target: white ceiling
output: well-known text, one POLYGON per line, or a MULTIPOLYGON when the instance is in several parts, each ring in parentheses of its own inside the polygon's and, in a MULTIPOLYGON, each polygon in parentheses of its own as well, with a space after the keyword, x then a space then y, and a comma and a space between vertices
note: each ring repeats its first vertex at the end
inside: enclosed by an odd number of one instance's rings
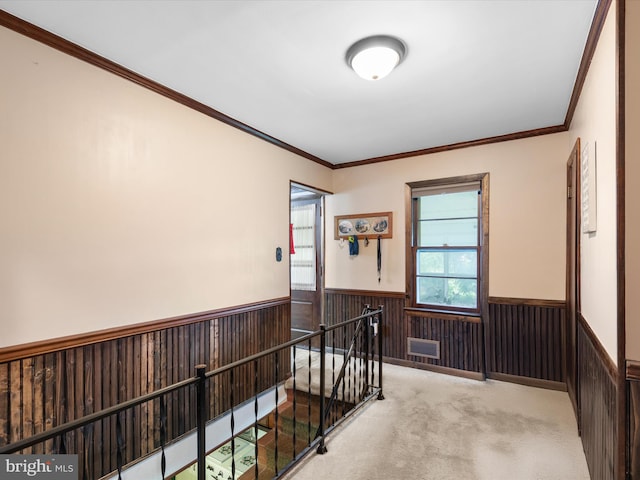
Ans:
POLYGON ((0 8, 217 110, 268 135, 332 164, 357 161, 563 124, 598 0, 450 0, 446 1, 238 0, 233 1, 211 0, 0 0, 0 8), (345 52, 353 42, 373 34, 390 34, 401 38, 408 46, 407 58, 389 77, 373 83, 361 79, 345 65, 345 52))

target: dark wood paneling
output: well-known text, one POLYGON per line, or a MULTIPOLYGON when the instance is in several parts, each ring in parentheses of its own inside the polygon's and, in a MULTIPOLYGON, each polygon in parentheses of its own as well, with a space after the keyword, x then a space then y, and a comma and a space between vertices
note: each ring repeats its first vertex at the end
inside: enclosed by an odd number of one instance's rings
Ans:
MULTIPOLYGON (((484 326, 478 318, 433 313, 404 308, 404 294, 399 293, 328 289, 325 293, 328 325, 358 315, 365 304, 385 306, 385 325, 383 347, 383 355, 392 361, 397 359, 404 365, 421 367, 435 366, 455 370, 483 372, 482 330, 484 326), (441 360, 421 358, 407 355, 407 336, 437 340, 441 341, 441 360)), ((564 388, 565 374, 563 341, 565 333, 565 303, 561 301, 491 297, 489 305, 489 320, 487 367, 494 377, 526 384, 529 377, 532 385, 553 388, 564 388)))
POLYGON ((381 305, 384 307, 383 332, 383 356, 406 360, 406 345, 407 331, 404 319, 404 310, 405 297, 404 293, 325 289, 325 323, 330 326, 360 315, 365 305, 371 305, 374 309, 381 305))
POLYGON ((292 301, 291 307, 292 327, 293 328, 305 330, 310 332, 315 331, 313 319, 314 306, 312 302, 292 301))
POLYGON ((433 314, 417 316, 407 316, 408 328, 408 336, 415 338, 434 340, 440 342, 440 359, 425 358, 408 354, 406 358, 416 363, 474 372, 482 372, 482 351, 483 345, 481 332, 482 324, 476 321, 466 321, 456 318, 449 318, 445 315, 433 314))
POLYGON ((528 378, 565 383, 564 343, 565 331, 565 310, 563 302, 557 302, 526 300, 511 299, 507 302, 503 299, 491 298, 489 303, 487 367, 489 376, 495 373, 523 378, 528 378), (494 302, 500 299, 500 303, 494 302))
MULTIPOLYGON (((204 318, 200 314, 194 323, 181 317, 178 325, 172 327, 163 322, 160 330, 138 333, 100 342, 0 363, 0 447, 66 422, 194 376, 195 364, 204 364, 211 370, 285 342, 290 339, 290 306, 288 302, 266 302, 252 309, 231 310, 232 314, 204 318)), ((79 469, 89 478, 97 478, 116 469, 116 418, 112 417, 65 435, 67 453, 79 453, 79 469)), ((159 400, 122 412, 120 419, 125 442, 123 454, 125 464, 143 456, 159 447, 159 400)), ((189 388, 170 394, 167 399, 167 442, 195 428, 195 389, 189 388)), ((230 389, 223 378, 209 384, 209 419, 231 408, 230 389)), ((279 373, 276 378, 273 372, 274 360, 270 358, 259 364, 259 388, 263 390, 284 378, 291 368, 289 355, 282 353, 278 360, 279 373)), ((237 404, 253 396, 253 365, 234 371, 234 390, 233 403, 237 404)), ((34 452, 56 452, 60 441, 50 441, 44 446, 34 447, 34 452)))
POLYGON ((583 447, 592 480, 612 480, 616 479, 617 443, 617 385, 616 370, 607 354, 584 320, 580 318, 577 337, 578 349, 578 370, 581 411, 580 421, 583 447))
POLYGON ((481 348, 481 325, 477 318, 405 310, 405 293, 326 289, 325 293, 326 303, 326 324, 332 325, 360 314, 367 303, 373 307, 384 306, 383 348, 383 356, 390 361, 419 368, 440 367, 453 374, 457 370, 476 372, 482 372, 481 348), (441 341, 441 358, 437 360, 407 355, 407 338, 410 336, 441 341))

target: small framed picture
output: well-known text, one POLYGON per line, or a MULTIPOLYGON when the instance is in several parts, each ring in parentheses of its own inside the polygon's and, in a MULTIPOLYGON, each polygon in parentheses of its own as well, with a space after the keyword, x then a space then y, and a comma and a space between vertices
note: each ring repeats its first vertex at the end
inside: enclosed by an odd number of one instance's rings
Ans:
POLYGON ((392 212, 382 212, 380 213, 374 213, 351 215, 345 215, 335 216, 335 239, 345 238, 356 235, 362 238, 392 238, 392 212))

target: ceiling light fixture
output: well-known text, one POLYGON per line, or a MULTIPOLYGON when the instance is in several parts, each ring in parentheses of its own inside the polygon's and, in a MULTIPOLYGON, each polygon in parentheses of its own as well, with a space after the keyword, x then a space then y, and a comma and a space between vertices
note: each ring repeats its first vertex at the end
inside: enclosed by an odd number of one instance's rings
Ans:
POLYGON ((396 66, 402 62, 406 54, 406 46, 402 41, 394 37, 383 35, 377 35, 364 38, 356 42, 347 50, 346 57, 347 63, 361 78, 372 81, 378 80, 388 75, 396 66))

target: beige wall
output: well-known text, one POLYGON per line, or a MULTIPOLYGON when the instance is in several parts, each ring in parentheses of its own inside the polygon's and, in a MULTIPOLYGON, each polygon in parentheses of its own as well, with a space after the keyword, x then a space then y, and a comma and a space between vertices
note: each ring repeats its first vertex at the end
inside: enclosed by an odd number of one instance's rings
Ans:
POLYGON ((596 157, 597 211, 597 232, 587 234, 581 232, 581 312, 614 362, 617 361, 617 253, 616 155, 616 2, 612 3, 576 109, 570 131, 573 137, 581 137, 582 147, 588 144, 589 154, 596 157))
POLYGON ((625 163, 626 183, 625 187, 626 195, 626 270, 626 355, 629 359, 640 360, 640 308, 638 302, 638 293, 640 291, 640 145, 638 135, 640 131, 640 58, 640 1, 626 1, 626 88, 625 92, 626 104, 626 154, 625 163))
POLYGON ((0 146, 0 329, 0 347, 253 302, 289 295, 288 233, 289 179, 331 190, 331 171, 198 113, 140 87, 0 27, 0 146), (274 252, 281 245, 285 259, 277 264, 274 252))
POLYGON ((490 173, 490 279, 489 294, 493 296, 561 300, 565 299, 565 273, 566 165, 575 137, 562 133, 422 156, 359 167, 337 170, 334 174, 334 195, 327 200, 328 229, 326 287, 337 288, 394 291, 405 292, 405 215, 404 194, 405 184, 409 182, 486 172, 490 173), (365 249, 361 243, 360 256, 350 259, 347 246, 333 239, 333 215, 364 213, 392 210, 394 217, 393 239, 383 240, 383 279, 378 285, 376 270, 376 249, 374 241, 365 249))

